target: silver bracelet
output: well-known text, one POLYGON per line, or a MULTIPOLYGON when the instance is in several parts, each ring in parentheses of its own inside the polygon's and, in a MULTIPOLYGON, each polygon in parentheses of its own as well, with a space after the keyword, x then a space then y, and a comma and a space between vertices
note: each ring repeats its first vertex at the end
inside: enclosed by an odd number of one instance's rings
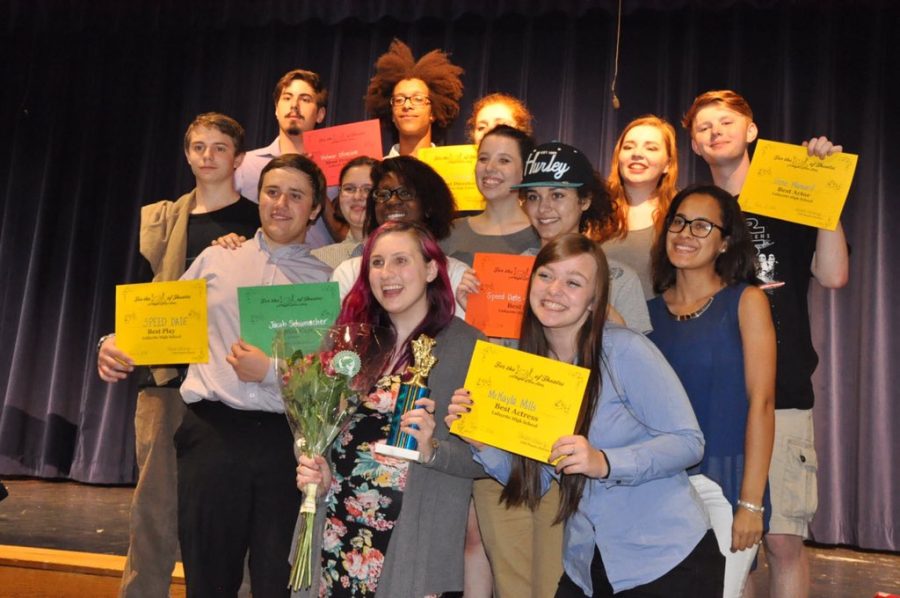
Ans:
POLYGON ((435 438, 431 438, 432 453, 430 457, 427 461, 420 461, 421 464, 427 467, 433 465, 436 459, 437 453, 439 446, 439 441, 435 438))
POLYGON ((743 508, 752 513, 761 515, 764 513, 765 507, 761 505, 757 505, 743 500, 738 500, 737 503, 738 506, 743 508))

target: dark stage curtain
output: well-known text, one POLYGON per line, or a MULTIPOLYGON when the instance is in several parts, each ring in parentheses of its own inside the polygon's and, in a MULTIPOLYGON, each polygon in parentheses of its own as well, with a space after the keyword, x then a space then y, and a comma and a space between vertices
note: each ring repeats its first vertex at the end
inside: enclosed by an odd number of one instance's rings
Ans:
MULTIPOLYGON (((362 99, 373 62, 395 36, 407 41, 417 53, 441 46, 466 70, 463 115, 449 131, 448 142, 463 142, 463 123, 474 98, 497 89, 523 97, 537 116, 538 140, 560 139, 582 147, 604 172, 618 131, 629 119, 651 111, 676 122, 699 91, 727 87, 739 90, 751 101, 762 137, 795 142, 824 133, 861 158, 843 220, 853 247, 851 285, 835 293, 812 285, 813 330, 822 361, 816 376, 816 416, 820 465, 820 508, 813 530, 818 541, 900 550, 900 473, 896 457, 900 452, 897 350, 900 322, 890 300, 895 294, 900 235, 892 231, 900 192, 900 171, 891 144, 900 137, 896 104, 900 47, 889 37, 898 31, 900 12, 893 2, 625 1, 618 91, 622 109, 612 108, 609 90, 614 64, 616 1, 331 1, 327 2, 223 0, 215 3, 166 0, 11 0, 0 7, 0 73, 5 84, 0 99, 0 191, 0 473, 58 477, 98 483, 132 482, 134 387, 102 384, 95 373, 95 340, 113 327, 114 284, 132 279, 138 269, 137 230, 139 206, 164 198, 174 199, 193 185, 182 151, 182 133, 195 114, 215 110, 234 116, 247 127, 249 148, 268 144, 276 133, 270 94, 278 75, 299 65, 323 73, 331 92, 327 125, 363 119, 362 99)), ((679 134, 683 183, 708 178, 707 169, 690 151, 687 135, 679 134)))

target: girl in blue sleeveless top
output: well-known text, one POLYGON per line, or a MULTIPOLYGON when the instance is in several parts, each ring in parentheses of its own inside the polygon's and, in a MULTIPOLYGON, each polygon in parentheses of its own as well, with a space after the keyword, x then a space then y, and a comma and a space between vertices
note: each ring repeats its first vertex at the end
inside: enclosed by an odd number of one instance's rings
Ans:
POLYGON ((735 198, 715 185, 686 188, 674 198, 653 251, 654 289, 659 295, 648 302, 653 329, 650 336, 676 371, 688 394, 706 440, 704 459, 689 471, 691 482, 705 503, 726 563, 724 597, 740 597, 765 528, 765 491, 774 433, 775 336, 768 299, 756 285, 754 253, 742 214, 735 198))

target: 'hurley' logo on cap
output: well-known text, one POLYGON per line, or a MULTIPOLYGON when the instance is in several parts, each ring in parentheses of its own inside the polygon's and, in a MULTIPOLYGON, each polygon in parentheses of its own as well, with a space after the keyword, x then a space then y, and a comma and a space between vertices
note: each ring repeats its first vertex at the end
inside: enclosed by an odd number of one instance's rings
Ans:
POLYGON ((550 173, 555 180, 561 180, 570 169, 570 165, 565 162, 556 160, 557 152, 550 150, 538 150, 532 152, 528 157, 525 164, 525 176, 540 173, 550 173))

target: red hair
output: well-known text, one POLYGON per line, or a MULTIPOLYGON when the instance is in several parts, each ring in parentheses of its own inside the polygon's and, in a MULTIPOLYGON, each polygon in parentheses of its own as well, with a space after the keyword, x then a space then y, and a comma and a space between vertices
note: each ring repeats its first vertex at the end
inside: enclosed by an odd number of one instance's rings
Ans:
POLYGON ((669 167, 667 172, 661 176, 657 184, 657 192, 658 206, 653 215, 655 228, 659 231, 671 200, 677 194, 678 162, 676 135, 674 127, 664 119, 653 115, 644 115, 628 123, 620 135, 613 150, 608 181, 609 193, 615 209, 615 213, 609 227, 601 232, 602 241, 617 238, 624 239, 628 233, 627 221, 628 203, 620 172, 619 156, 627 134, 630 130, 638 126, 653 126, 661 132, 663 143, 669 158, 669 167))
POLYGON ((466 127, 467 135, 470 141, 474 140, 474 135, 476 124, 476 119, 479 112, 487 106, 495 104, 501 104, 507 106, 511 112, 515 123, 514 128, 523 131, 529 136, 533 135, 532 123, 533 117, 531 113, 523 102, 519 98, 500 92, 495 92, 482 97, 474 103, 470 117, 466 122, 466 127))
POLYGON ((394 372, 403 372, 412 359, 410 342, 423 333, 434 338, 451 322, 455 312, 455 300, 447 269, 447 258, 430 232, 420 224, 409 221, 392 221, 384 224, 371 233, 364 246, 359 276, 344 300, 336 324, 365 323, 390 329, 393 334, 390 340, 394 344, 396 332, 387 313, 374 297, 369 282, 369 264, 374 246, 378 239, 388 234, 405 233, 413 235, 418 241, 426 263, 434 261, 437 266, 437 277, 427 285, 426 293, 428 305, 428 314, 403 342, 403 349, 394 366, 394 372))
POLYGON ((712 90, 704 93, 696 97, 694 101, 682 119, 681 123, 684 128, 690 131, 699 110, 710 104, 719 104, 744 116, 753 122, 753 114, 749 104, 743 96, 731 90, 712 90))

